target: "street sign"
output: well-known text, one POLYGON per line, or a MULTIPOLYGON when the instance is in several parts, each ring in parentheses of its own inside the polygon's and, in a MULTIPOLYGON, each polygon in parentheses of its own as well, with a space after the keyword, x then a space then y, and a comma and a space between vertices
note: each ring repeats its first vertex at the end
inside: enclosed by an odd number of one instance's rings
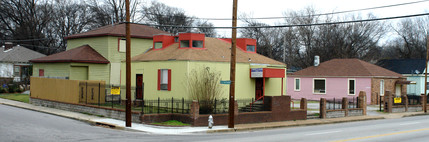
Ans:
POLYGON ((251 78, 262 78, 263 76, 263 68, 252 68, 251 71, 251 78))
POLYGON ((221 79, 220 84, 231 84, 231 81, 229 80, 222 80, 221 79))
POLYGON ((120 87, 112 87, 111 90, 111 94, 114 95, 120 95, 120 87))
POLYGON ((394 103, 401 103, 402 101, 401 97, 396 97, 398 98, 394 98, 394 103))

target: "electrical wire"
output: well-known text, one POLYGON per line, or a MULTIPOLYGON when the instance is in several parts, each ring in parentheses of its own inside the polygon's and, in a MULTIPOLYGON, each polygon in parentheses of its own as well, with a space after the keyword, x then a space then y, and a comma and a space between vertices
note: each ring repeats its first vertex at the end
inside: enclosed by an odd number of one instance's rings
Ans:
POLYGON ((376 21, 387 20, 398 19, 423 16, 429 15, 429 13, 424 13, 420 14, 408 15, 391 17, 379 18, 370 19, 360 20, 345 21, 335 22, 319 23, 307 24, 300 24, 286 25, 266 26, 256 26, 236 27, 217 27, 197 26, 187 26, 167 25, 163 25, 147 24, 135 23, 138 24, 155 27, 163 27, 182 28, 199 28, 218 29, 231 29, 236 28, 236 29, 255 28, 275 28, 294 27, 313 26, 330 25, 343 24, 350 23, 354 23, 367 22, 376 21))
MULTIPOLYGON (((425 2, 429 1, 429 0, 419 0, 421 1, 408 2, 404 3, 394 4, 389 5, 381 6, 366 8, 350 10, 341 11, 337 12, 323 13, 319 14, 307 15, 303 16, 285 17, 266 17, 250 18, 246 18, 249 19, 260 20, 279 19, 284 19, 295 18, 313 16, 323 16, 327 15, 340 14, 353 12, 370 10, 377 9, 395 7, 400 6, 413 4, 425 2)), ((232 18, 196 18, 194 19, 209 20, 232 20, 232 18)), ((154 15, 161 15, 159 14, 147 13, 145 14, 154 15)), ((184 16, 179 16, 182 17, 184 16)))

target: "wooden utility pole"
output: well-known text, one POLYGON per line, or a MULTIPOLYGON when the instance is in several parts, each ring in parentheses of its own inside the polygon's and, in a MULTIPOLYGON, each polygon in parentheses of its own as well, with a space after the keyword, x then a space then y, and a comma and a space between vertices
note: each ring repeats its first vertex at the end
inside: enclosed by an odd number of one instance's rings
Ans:
MULTIPOLYGON (((428 65, 429 53, 428 55, 429 51, 429 30, 427 33, 427 49, 426 54, 427 54, 426 58, 425 67, 426 67, 425 70, 425 82, 424 93, 426 96, 427 97, 427 75, 428 65)), ((424 110, 425 114, 427 111, 425 108, 424 110)), ((427 103, 427 100, 427 99, 423 101, 426 101, 427 103)))
POLYGON ((130 33, 130 13, 129 0, 126 0, 126 127, 131 127, 131 63, 130 58, 131 54, 130 47, 131 38, 130 33))
POLYGON ((236 30, 237 24, 237 1, 239 0, 233 0, 233 7, 232 26, 232 44, 231 51, 230 76, 230 82, 231 80, 230 88, 229 107, 228 128, 234 128, 234 124, 235 100, 235 77, 236 57, 236 38, 237 28, 236 30))

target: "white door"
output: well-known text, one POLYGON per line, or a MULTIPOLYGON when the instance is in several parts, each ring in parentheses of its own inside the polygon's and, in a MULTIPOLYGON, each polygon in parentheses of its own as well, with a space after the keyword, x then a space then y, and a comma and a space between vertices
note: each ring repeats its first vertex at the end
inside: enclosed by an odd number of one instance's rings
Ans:
POLYGON ((395 93, 396 97, 400 97, 401 95, 401 85, 400 84, 396 84, 396 85, 395 89, 396 87, 395 91, 396 89, 395 93))

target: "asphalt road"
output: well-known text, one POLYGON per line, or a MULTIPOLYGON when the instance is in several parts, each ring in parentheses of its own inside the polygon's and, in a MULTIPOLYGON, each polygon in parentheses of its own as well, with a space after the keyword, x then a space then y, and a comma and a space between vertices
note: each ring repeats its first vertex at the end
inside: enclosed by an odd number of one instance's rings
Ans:
POLYGON ((222 142, 231 141, 259 142, 280 141, 296 142, 301 141, 317 142, 322 141, 384 141, 388 142, 401 141, 405 141, 422 142, 429 141, 429 116, 420 116, 397 119, 389 119, 357 122, 323 125, 263 130, 243 132, 206 134, 170 135, 157 135, 144 133, 110 129, 97 126, 92 126, 86 123, 53 115, 21 109, 4 105, 0 105, 0 142, 19 141, 114 141, 116 142, 121 141, 218 141, 222 142))

